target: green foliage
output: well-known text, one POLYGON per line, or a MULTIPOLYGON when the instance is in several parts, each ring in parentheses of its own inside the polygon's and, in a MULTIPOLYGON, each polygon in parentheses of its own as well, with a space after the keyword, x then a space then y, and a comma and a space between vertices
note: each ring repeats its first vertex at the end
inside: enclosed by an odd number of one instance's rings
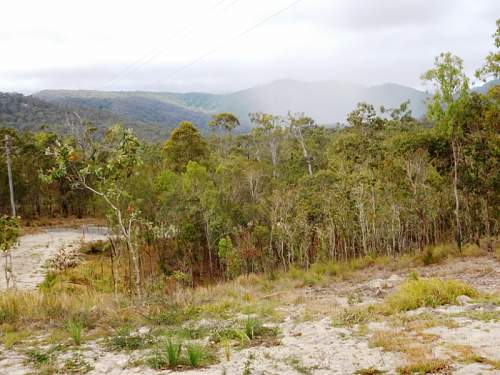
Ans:
POLYGON ((73 341, 75 345, 80 346, 82 339, 83 326, 81 322, 76 320, 71 320, 66 324, 66 329, 69 335, 73 341))
POLYGON ((170 169, 176 172, 180 172, 184 171, 189 161, 204 162, 208 155, 208 151, 207 144, 193 124, 184 120, 172 133, 163 148, 167 165, 170 169))
POLYGON ((209 127, 215 129, 224 130, 230 132, 240 125, 240 123, 238 119, 235 115, 231 113, 223 112, 224 113, 219 113, 212 116, 212 120, 208 124, 209 127))
POLYGON ((195 368, 200 366, 203 360, 205 354, 203 346, 195 344, 189 344, 186 346, 186 350, 188 359, 190 365, 195 368))
POLYGON ((146 347, 150 344, 149 340, 146 338, 136 334, 133 334, 130 327, 126 325, 118 328, 113 336, 108 339, 107 345, 109 349, 117 351, 131 351, 146 347))
POLYGON ((385 303, 386 309, 392 313, 407 311, 416 309, 420 307, 435 307, 448 304, 455 304, 458 296, 464 295, 474 298, 479 296, 479 293, 473 288, 463 282, 455 280, 427 279, 419 279, 415 280, 408 280, 399 287, 397 291, 392 294, 386 299, 385 303))
POLYGON ((20 223, 19 218, 7 216, 3 215, 4 216, 0 216, 0 251, 4 252, 10 250, 16 244, 20 234, 20 223))
POLYGON ((491 52, 487 55, 485 63, 483 67, 476 71, 476 77, 486 80, 488 77, 499 78, 500 76, 500 17, 496 22, 496 31, 493 37, 493 43, 496 50, 491 52))
POLYGON ((218 255, 226 267, 226 273, 230 279, 236 276, 240 273, 241 264, 241 260, 240 255, 237 249, 233 245, 231 238, 228 236, 219 240, 218 247, 218 255))
POLYGON ((165 351, 168 361, 168 363, 171 368, 175 368, 178 366, 180 359, 181 353, 182 343, 178 343, 168 339, 166 342, 165 347, 165 351))

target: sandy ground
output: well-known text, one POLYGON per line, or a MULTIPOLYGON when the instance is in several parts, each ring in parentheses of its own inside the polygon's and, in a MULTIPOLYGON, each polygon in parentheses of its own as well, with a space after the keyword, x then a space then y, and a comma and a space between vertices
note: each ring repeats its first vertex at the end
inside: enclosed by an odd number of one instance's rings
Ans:
MULTIPOLYGON (((43 230, 38 233, 25 235, 21 237, 20 241, 18 246, 12 250, 12 256, 13 270, 16 283, 17 290, 30 290, 35 289, 40 282, 44 280, 46 262, 57 253, 60 248, 77 246, 81 242, 91 242, 106 239, 106 230, 100 227, 86 226, 78 229, 52 228, 43 230)), ((6 283, 2 264, 0 283, 0 291, 6 289, 6 283)))
MULTIPOLYGON (((369 323, 364 329, 357 325, 350 327, 333 327, 332 315, 352 302, 352 295, 356 296, 355 306, 379 302, 406 278, 408 270, 394 273, 381 269, 371 271, 356 281, 347 281, 321 287, 305 287, 296 290, 296 302, 283 305, 278 309, 283 319, 276 324, 280 330, 279 345, 268 346, 264 345, 232 351, 229 359, 221 352, 219 356, 220 362, 208 368, 186 371, 156 371, 144 366, 135 367, 131 364, 135 359, 147 357, 148 352, 108 352, 99 341, 87 341, 78 351, 93 368, 88 374, 126 375, 139 374, 151 375, 172 373, 218 375, 330 375, 353 375, 364 369, 376 369, 385 374, 397 374, 397 368, 408 363, 404 353, 369 346, 370 337, 377 331, 391 330, 395 336, 402 335, 405 327, 391 326, 389 320, 369 323)), ((500 371, 485 363, 468 363, 454 359, 453 345, 467 346, 476 353, 492 360, 500 360, 500 306, 485 302, 448 306, 433 309, 424 308, 406 313, 408 317, 423 314, 441 318, 454 324, 443 324, 420 330, 420 334, 427 335, 432 338, 427 347, 435 358, 450 360, 450 367, 440 374, 475 375, 499 375, 500 371), (471 313, 492 313, 496 318, 488 320, 474 318, 471 313)), ((23 237, 15 259, 19 267, 19 285, 27 289, 34 288, 43 276, 43 262, 61 246, 68 246, 81 240, 81 231, 55 231, 23 237)), ((482 257, 453 260, 446 264, 430 266, 418 270, 421 275, 464 280, 484 293, 498 293, 500 289, 500 262, 494 258, 482 257)), ((23 351, 3 350, 0 346, 0 374, 17 375, 35 373, 29 366, 23 351)), ((86 234, 86 241, 101 238, 101 233, 86 234)), ((69 357, 75 353, 63 353, 69 357)))

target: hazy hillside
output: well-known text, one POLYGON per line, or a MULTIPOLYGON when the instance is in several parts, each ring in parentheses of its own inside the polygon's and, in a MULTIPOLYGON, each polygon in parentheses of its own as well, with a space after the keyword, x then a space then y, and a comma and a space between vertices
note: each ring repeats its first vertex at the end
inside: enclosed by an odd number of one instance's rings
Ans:
POLYGON ((347 114, 361 101, 366 101, 378 106, 394 107, 409 99, 414 115, 418 117, 424 115, 426 94, 408 87, 392 84, 369 87, 340 81, 304 82, 289 80, 281 80, 269 84, 255 87, 229 94, 218 95, 203 93, 191 93, 119 92, 48 90, 39 92, 36 96, 53 103, 72 105, 99 110, 107 110, 123 118, 139 122, 170 127, 182 120, 189 120, 204 129, 212 113, 223 111, 234 112, 241 120, 244 126, 248 128, 248 113, 258 111, 284 115, 289 111, 306 113, 322 124, 331 124, 344 121, 347 114))
MULTIPOLYGON (((248 113, 259 111, 282 115, 288 112, 304 112, 315 119, 319 124, 330 125, 345 121, 346 115, 353 110, 358 102, 368 102, 378 107, 383 105, 387 108, 394 107, 409 99, 413 115, 418 118, 424 116, 426 107, 425 102, 427 94, 409 87, 395 84, 385 84, 369 87, 340 81, 306 82, 290 80, 281 80, 233 93, 220 95, 204 93, 118 92, 56 90, 44 90, 32 96, 25 96, 21 94, 0 93, 0 125, 22 129, 37 130, 43 125, 60 132, 66 132, 65 123, 75 112, 103 129, 116 121, 133 128, 140 137, 153 140, 164 140, 173 128, 182 120, 191 121, 203 131, 208 131, 207 127, 211 114, 224 111, 233 112, 239 117, 243 125, 241 131, 249 130, 248 113)), ((493 81, 473 90, 484 92, 499 81, 493 81)))

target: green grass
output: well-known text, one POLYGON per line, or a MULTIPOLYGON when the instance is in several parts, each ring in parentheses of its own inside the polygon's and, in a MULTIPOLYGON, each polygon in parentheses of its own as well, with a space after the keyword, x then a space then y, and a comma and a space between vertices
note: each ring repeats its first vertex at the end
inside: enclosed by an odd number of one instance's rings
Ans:
POLYGON ((417 309, 421 307, 436 307, 449 304, 456 304, 456 298, 461 295, 466 295, 472 298, 480 297, 480 293, 470 286, 463 282, 455 280, 427 279, 412 278, 403 283, 395 292, 385 298, 382 303, 361 307, 351 307, 343 309, 334 316, 332 320, 332 325, 338 327, 359 325, 374 321, 388 315, 393 315, 404 312, 417 309))
POLYGON ((244 331, 247 337, 251 340, 255 339, 256 337, 261 336, 264 330, 263 329, 262 322, 257 319, 248 317, 245 323, 244 330, 244 331))
POLYGON ((171 368, 176 368, 179 364, 181 356, 182 343, 178 343, 173 341, 169 338, 166 342, 165 347, 165 353, 167 357, 168 363, 171 368))
POLYGON ((187 356, 188 356, 189 364, 194 368, 199 367, 204 357, 204 349, 202 346, 194 344, 190 344, 186 346, 187 356))
POLYGON ((475 289, 463 282, 455 280, 427 279, 418 279, 416 280, 408 280, 401 285, 395 292, 386 298, 384 305, 386 311, 392 314, 416 309, 422 307, 437 307, 443 305, 452 304, 456 304, 456 298, 461 295, 465 295, 474 298, 480 295, 475 289))
POLYGON ((141 349, 146 347, 151 344, 151 339, 148 337, 142 337, 138 335, 133 335, 130 326, 122 326, 116 330, 114 335, 109 338, 107 344, 108 349, 118 351, 131 351, 141 349))
POLYGON ((79 321, 71 320, 67 323, 66 328, 66 330, 76 346, 80 346, 82 342, 82 338, 83 326, 81 322, 79 321))

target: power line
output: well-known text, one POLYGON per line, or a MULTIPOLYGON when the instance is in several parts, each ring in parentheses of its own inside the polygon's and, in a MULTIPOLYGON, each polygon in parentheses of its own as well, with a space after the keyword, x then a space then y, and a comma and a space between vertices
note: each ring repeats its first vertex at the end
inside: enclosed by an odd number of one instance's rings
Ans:
MULTIPOLYGON (((130 64, 120 73, 115 76, 110 80, 103 85, 108 86, 120 79, 122 79, 126 76, 140 69, 147 64, 168 50, 168 46, 163 48, 154 48, 148 53, 142 56, 141 58, 130 64)), ((178 32, 171 35, 166 41, 175 41, 177 36, 181 36, 180 40, 188 35, 196 29, 196 27, 185 27, 178 32)), ((210 8, 207 11, 211 13, 217 10, 226 0, 220 0, 210 8)), ((225 12, 241 0, 234 0, 223 9, 222 8, 222 12, 225 12)))
MULTIPOLYGON (((241 32, 234 37, 226 40, 221 43, 217 46, 211 50, 201 55, 190 62, 180 67, 167 77, 166 80, 168 80, 180 72, 198 63, 219 50, 223 46, 229 42, 238 40, 274 18, 278 16, 287 11, 298 4, 305 0, 296 0, 291 3, 285 7, 268 16, 257 23, 246 29, 241 32)), ((156 83, 160 83, 160 79, 154 82, 156 83)))

